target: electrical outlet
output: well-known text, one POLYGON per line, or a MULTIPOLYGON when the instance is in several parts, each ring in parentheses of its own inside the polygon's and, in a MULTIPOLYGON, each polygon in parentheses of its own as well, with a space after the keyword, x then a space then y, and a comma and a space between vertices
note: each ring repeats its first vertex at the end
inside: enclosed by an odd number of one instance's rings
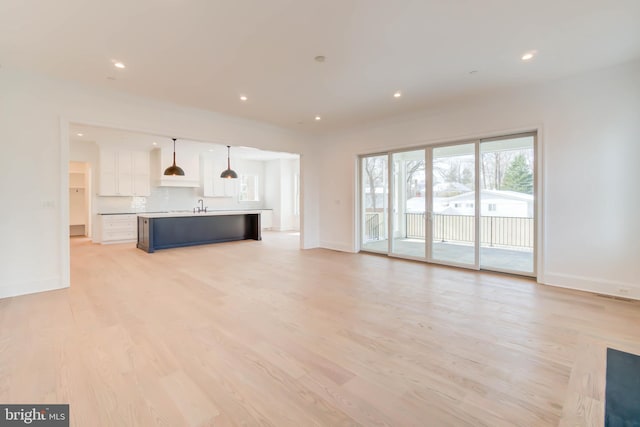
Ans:
POLYGON ((619 288, 618 291, 621 295, 628 295, 630 291, 630 288, 622 287, 624 288, 619 288))

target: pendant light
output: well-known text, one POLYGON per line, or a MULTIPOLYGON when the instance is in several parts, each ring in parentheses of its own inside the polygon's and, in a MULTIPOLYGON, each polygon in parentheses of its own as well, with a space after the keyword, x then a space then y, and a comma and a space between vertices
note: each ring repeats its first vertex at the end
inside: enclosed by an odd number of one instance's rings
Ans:
POLYGON ((233 170, 230 167, 230 146, 227 146, 228 150, 228 168, 221 173, 220 178, 224 178, 233 179, 238 177, 237 173, 233 170))
POLYGON ((173 138, 173 165, 164 170, 164 175, 175 176, 184 176, 185 174, 182 168, 178 167, 176 164, 176 153, 175 148, 176 138, 173 138))

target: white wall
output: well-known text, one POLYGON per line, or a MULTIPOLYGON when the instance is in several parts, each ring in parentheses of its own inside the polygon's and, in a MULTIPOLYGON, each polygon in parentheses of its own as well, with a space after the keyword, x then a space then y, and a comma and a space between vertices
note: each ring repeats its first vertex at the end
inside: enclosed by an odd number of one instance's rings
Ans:
MULTIPOLYGON (((0 71, 0 138, 6 163, 0 185, 4 210, 0 210, 0 228, 3 238, 0 242, 0 297, 4 297, 65 287, 69 285, 68 254, 68 122, 111 127, 144 133, 179 136, 186 139, 233 145, 250 146, 266 150, 303 153, 314 137, 264 124, 126 94, 107 89, 96 88, 3 67, 0 71)), ((314 206, 304 214, 309 215, 307 226, 313 227, 318 225, 317 210, 314 206)), ((314 180, 308 180, 303 191, 315 195, 319 189, 310 187, 314 180)), ((304 244, 308 247, 313 247, 313 239, 304 244)))
POLYGON ((640 61, 561 80, 456 103, 320 138, 245 120, 5 68, 0 69, 0 136, 6 161, 0 187, 4 209, 0 211, 0 260, 0 298, 68 286, 68 121, 225 144, 251 146, 267 150, 301 153, 303 193, 303 247, 308 248, 321 244, 334 249, 355 250, 356 155, 389 149, 538 129, 543 151, 543 209, 540 221, 543 226, 539 280, 546 283, 640 298, 640 221, 636 218, 640 207, 640 169, 635 165, 640 156, 640 61))
POLYGON ((265 207, 273 209, 273 224, 272 229, 281 231, 298 230, 300 226, 300 221, 294 212, 294 176, 299 170, 300 161, 297 159, 278 159, 265 162, 265 207))
POLYGON ((321 151, 319 141, 307 145, 299 160, 300 176, 302 192, 300 197, 301 210, 303 206, 303 211, 299 219, 299 226, 303 233, 301 233, 301 246, 305 249, 317 247, 320 245, 320 198, 318 194, 320 187, 322 176, 322 171, 318 159, 321 151), (313 188, 317 192, 311 192, 313 188))
POLYGON ((295 196, 294 192, 295 176, 299 171, 299 159, 280 159, 281 171, 280 190, 282 195, 281 200, 282 207, 281 230, 299 230, 299 217, 295 213, 295 196))
POLYGON ((265 162, 265 181, 269 184, 265 185, 264 194, 265 205, 269 208, 273 210, 272 229, 279 230, 281 222, 281 199, 280 184, 281 175, 280 160, 271 160, 265 162))
POLYGON ((324 142, 320 158, 321 168, 332 173, 325 173, 320 182, 320 242, 322 247, 354 251, 357 247, 354 219, 356 200, 356 155, 399 148, 540 129, 539 140, 543 150, 542 225, 538 279, 544 283, 636 298, 640 298, 640 191, 640 73, 640 61, 533 86, 453 103, 437 108, 329 135, 324 142))

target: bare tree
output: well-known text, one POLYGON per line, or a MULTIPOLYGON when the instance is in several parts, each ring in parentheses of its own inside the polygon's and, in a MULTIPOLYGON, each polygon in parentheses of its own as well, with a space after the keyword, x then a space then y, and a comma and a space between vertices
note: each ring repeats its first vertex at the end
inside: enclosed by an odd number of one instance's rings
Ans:
POLYGON ((446 163, 434 165, 434 174, 437 174, 442 182, 453 183, 459 183, 468 185, 473 183, 473 172, 474 168, 472 160, 464 159, 457 159, 453 158, 446 161, 446 163))
POLYGON ((406 162, 406 184, 407 198, 413 197, 415 194, 415 190, 413 180, 414 176, 417 172, 425 170, 425 162, 422 160, 412 160, 406 162))
POLYGON ((376 187, 383 185, 384 160, 379 157, 368 157, 364 159, 364 169, 367 176, 367 182, 369 189, 369 194, 371 198, 372 211, 377 211, 377 206, 376 187))
POLYGON ((526 159, 531 150, 507 150, 505 151, 495 151, 483 153, 481 159, 482 185, 482 189, 495 190, 500 190, 503 188, 504 176, 507 169, 517 155, 525 155, 526 159))
POLYGON ((482 154, 481 163, 482 179, 483 189, 494 190, 499 189, 500 171, 501 167, 500 165, 501 157, 498 152, 487 152, 482 154))

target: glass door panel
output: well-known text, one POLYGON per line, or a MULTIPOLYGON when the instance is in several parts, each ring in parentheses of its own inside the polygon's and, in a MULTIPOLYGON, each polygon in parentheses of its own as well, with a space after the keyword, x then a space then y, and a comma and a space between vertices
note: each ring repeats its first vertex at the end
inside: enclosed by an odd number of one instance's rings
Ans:
POLYGON ((360 166, 361 174, 361 250, 384 253, 388 253, 389 249, 388 232, 388 195, 389 191, 388 178, 388 155, 383 155, 362 157, 360 166))
POLYGON ((426 204, 425 193, 426 189, 425 168, 425 149, 412 151, 392 153, 392 230, 393 236, 391 248, 391 253, 404 257, 424 259, 426 250, 425 238, 426 224, 425 218, 426 204))
POLYGON ((432 148, 432 179, 430 228, 431 234, 431 261, 455 265, 477 267, 476 254, 476 202, 475 181, 476 171, 475 156, 476 143, 462 144, 432 148))
POLYGON ((534 203, 534 135, 522 136, 481 141, 480 146, 481 163, 480 168, 480 267, 485 269, 534 275, 535 210, 534 203))
POLYGON ((535 153, 536 137, 534 133, 479 140, 471 142, 431 147, 360 157, 360 198, 361 246, 362 250, 450 265, 534 276, 536 260, 535 153))

